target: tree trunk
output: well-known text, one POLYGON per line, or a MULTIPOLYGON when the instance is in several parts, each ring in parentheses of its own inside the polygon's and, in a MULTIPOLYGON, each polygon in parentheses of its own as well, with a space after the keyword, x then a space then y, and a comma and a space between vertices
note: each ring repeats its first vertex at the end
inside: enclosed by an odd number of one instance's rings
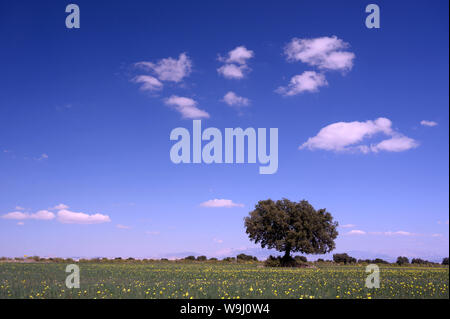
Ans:
POLYGON ((288 247, 286 247, 285 253, 281 260, 282 266, 287 266, 289 265, 292 258, 291 259, 290 253, 291 249, 288 245, 288 247))

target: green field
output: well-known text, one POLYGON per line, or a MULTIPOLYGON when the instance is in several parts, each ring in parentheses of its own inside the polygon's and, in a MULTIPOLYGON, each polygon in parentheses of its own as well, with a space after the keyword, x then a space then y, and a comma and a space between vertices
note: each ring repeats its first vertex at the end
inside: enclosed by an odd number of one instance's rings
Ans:
POLYGON ((320 266, 314 269, 299 268, 293 269, 261 268, 260 264, 155 262, 145 263, 79 263, 81 289, 68 289, 65 285, 66 274, 65 269, 67 264, 59 263, 9 263, 0 263, 0 298, 169 298, 292 298, 366 298, 449 298, 449 269, 442 267, 410 267, 380 266, 380 289, 365 289, 365 279, 367 275, 364 266, 320 266))

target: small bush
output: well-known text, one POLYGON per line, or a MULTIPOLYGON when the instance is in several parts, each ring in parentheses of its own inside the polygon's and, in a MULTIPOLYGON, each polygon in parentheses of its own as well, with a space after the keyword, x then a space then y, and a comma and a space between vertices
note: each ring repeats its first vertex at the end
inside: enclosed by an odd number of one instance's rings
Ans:
POLYGON ((305 263, 307 262, 307 258, 304 256, 295 256, 294 259, 298 262, 305 263))
POLYGON ((449 265, 449 258, 447 257, 443 259, 442 264, 443 265, 449 265))
POLYGON ((258 261, 257 257, 251 256, 252 255, 247 255, 242 253, 242 254, 237 255, 236 257, 237 261, 258 261))
POLYGON ((341 253, 343 254, 334 254, 333 257, 333 261, 336 263, 340 263, 349 264, 356 263, 357 261, 356 259, 350 256, 346 253, 341 253))
POLYGON ((205 256, 198 256, 196 260, 199 261, 206 261, 207 259, 207 257, 205 256))
POLYGON ((288 258, 277 256, 279 257, 269 256, 264 263, 265 268, 266 267, 304 267, 306 263, 295 261, 297 260, 289 256, 288 258))
POLYGON ((183 259, 187 260, 191 260, 192 261, 196 259, 195 256, 188 256, 183 259))
POLYGON ((411 264, 416 264, 423 265, 430 264, 430 262, 429 261, 418 258, 413 258, 411 262, 411 264))
POLYGON ((397 259, 396 263, 399 265, 409 264, 409 259, 407 257, 399 256, 397 259))

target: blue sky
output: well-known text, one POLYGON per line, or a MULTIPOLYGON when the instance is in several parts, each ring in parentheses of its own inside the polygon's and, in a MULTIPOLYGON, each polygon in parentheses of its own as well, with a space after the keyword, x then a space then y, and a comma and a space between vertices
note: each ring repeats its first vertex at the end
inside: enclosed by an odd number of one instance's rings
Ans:
POLYGON ((0 26, 2 73, 0 88, 0 255, 81 256, 166 256, 187 252, 224 256, 256 247, 246 236, 242 220, 259 200, 287 198, 294 200, 306 199, 317 208, 327 208, 340 224, 336 252, 357 251, 372 254, 436 257, 448 256, 449 182, 448 1, 377 1, 381 11, 381 29, 365 28, 365 2, 249 1, 149 1, 77 1, 81 14, 81 29, 66 29, 65 3, 17 1, 0 5, 0 26), (201 118, 203 127, 279 128, 279 166, 275 175, 259 175, 258 164, 175 164, 171 162, 169 133, 178 126, 192 130, 192 118, 201 118))

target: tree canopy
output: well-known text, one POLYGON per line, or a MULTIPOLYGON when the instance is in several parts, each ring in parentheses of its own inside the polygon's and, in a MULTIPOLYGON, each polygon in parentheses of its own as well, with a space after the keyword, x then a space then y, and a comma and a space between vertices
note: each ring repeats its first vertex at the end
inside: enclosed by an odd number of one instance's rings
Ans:
POLYGON ((315 210, 314 207, 305 200, 299 202, 295 202, 285 199, 275 201, 268 199, 260 201, 255 205, 255 209, 245 219, 246 232, 251 240, 260 244, 262 248, 276 249, 281 252, 285 252, 285 258, 290 258, 290 252, 299 252, 305 254, 324 254, 332 251, 335 247, 334 241, 338 234, 337 229, 338 223, 334 221, 332 215, 324 209, 315 210))

